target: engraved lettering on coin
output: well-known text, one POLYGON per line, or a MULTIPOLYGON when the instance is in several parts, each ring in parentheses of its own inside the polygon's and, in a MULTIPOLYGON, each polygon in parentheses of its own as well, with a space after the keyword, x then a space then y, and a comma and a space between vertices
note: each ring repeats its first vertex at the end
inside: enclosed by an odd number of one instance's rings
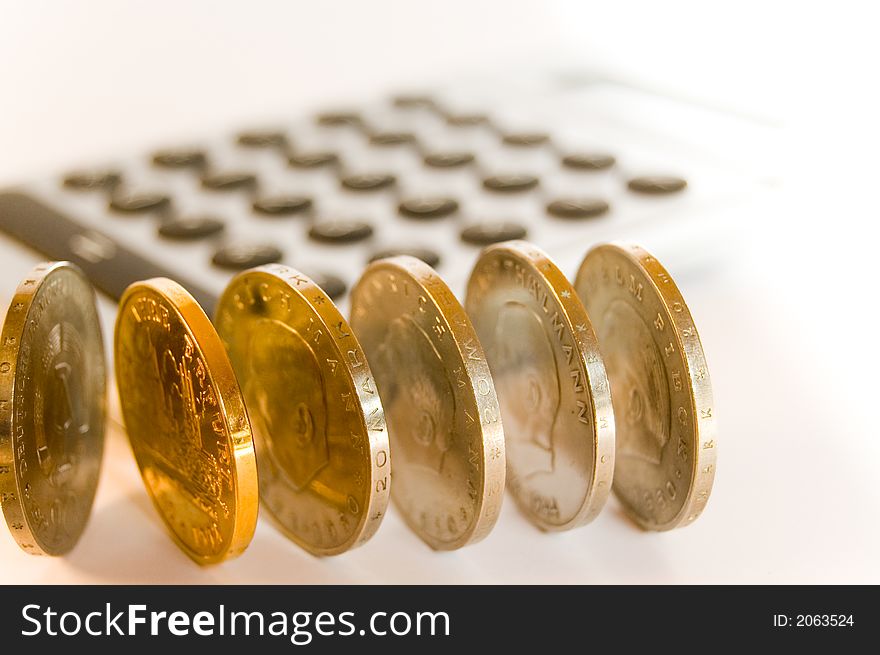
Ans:
POLYGON ((655 258, 638 246, 603 244, 591 249, 580 266, 575 285, 596 325, 611 384, 619 444, 614 477, 614 490, 629 516, 645 529, 666 530, 690 524, 704 509, 712 487, 715 469, 716 433, 712 408, 712 392, 703 351, 691 315, 670 275, 655 258))
POLYGON ((592 324, 569 281, 544 252, 524 241, 511 241, 486 248, 478 260, 468 282, 466 306, 486 351, 499 396, 508 453, 508 486, 525 516, 542 530, 566 530, 587 524, 598 515, 608 496, 613 475, 615 431, 611 408, 611 394, 592 324))
POLYGON ((260 494, 265 512, 286 536, 315 555, 337 555, 366 542, 377 531, 386 510, 390 489, 390 458, 383 409, 363 353, 341 313, 314 280, 284 265, 268 265, 242 272, 229 283, 218 304, 215 321, 243 389, 253 424, 258 457, 260 494))
POLYGON ((487 534, 498 517, 504 485, 505 459, 499 407, 482 348, 463 308, 441 278, 425 263, 410 256, 399 256, 371 263, 352 292, 352 325, 376 375, 377 386, 385 407, 394 463, 394 499, 410 529, 434 549, 452 550, 477 541, 487 534))
POLYGON ((20 546, 29 553, 61 555, 73 548, 82 533, 94 499, 103 451, 105 404, 105 370, 102 338, 92 289, 82 272, 70 263, 40 264, 20 286, 7 314, 0 343, 0 440, 0 494, 7 523, 20 546))

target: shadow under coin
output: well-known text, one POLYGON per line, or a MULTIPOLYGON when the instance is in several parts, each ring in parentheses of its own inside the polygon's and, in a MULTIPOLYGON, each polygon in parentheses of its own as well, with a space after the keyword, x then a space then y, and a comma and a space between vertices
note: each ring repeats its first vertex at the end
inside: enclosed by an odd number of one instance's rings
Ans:
POLYGON ((618 499, 612 495, 604 509, 607 514, 596 521, 597 525, 605 534, 604 538, 598 538, 588 530, 584 531, 583 538, 588 540, 592 559, 601 565, 607 577, 603 582, 619 581, 624 584, 639 584, 649 580, 658 581, 667 581, 674 578, 674 558, 671 553, 670 533, 660 533, 641 528, 627 513, 618 499))
POLYGON ((312 555, 284 536, 263 516, 259 522, 255 536, 247 551, 234 561, 223 565, 224 581, 234 584, 304 584, 359 583, 367 573, 351 561, 349 553, 334 557, 320 557, 312 555))
POLYGON ((615 519, 621 523, 623 527, 633 534, 643 535, 653 533, 642 528, 627 512, 621 503, 615 496, 609 499, 604 511, 614 515, 615 519))
POLYGON ((134 491, 95 511, 79 544, 65 560, 68 565, 79 570, 90 582, 114 584, 296 584, 358 583, 372 582, 370 568, 342 557, 324 558, 312 556, 282 535, 262 516, 253 540, 247 550, 239 557, 224 563, 202 568, 185 555, 171 539, 146 494, 134 491))
POLYGON ((81 541, 66 559, 69 565, 78 569, 97 583, 124 584, 179 584, 215 582, 209 569, 200 567, 189 559, 172 541, 146 495, 142 492, 119 497, 112 503, 94 511, 81 541))

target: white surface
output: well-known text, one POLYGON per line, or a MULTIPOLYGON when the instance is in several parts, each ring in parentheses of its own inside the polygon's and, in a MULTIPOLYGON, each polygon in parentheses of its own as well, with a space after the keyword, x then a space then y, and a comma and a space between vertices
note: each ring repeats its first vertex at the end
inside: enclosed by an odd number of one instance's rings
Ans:
MULTIPOLYGON (((376 536, 362 548, 337 558, 320 560, 305 554, 262 521, 250 549, 237 561, 199 570, 168 541, 145 495, 123 435, 115 431, 108 440, 103 477, 91 523, 79 547, 65 559, 36 558, 22 553, 8 536, 0 536, 2 582, 336 583, 631 582, 880 582, 880 491, 876 473, 880 458, 876 408, 878 357, 874 235, 877 231, 875 100, 861 75, 878 56, 859 35, 873 19, 846 16, 838 35, 822 30, 823 18, 797 12, 797 30, 786 20, 745 7, 722 29, 692 4, 684 14, 675 2, 667 17, 648 14, 654 29, 631 41, 629 25, 653 5, 625 3, 622 9, 531 2, 443 3, 434 10, 401 2, 350 3, 345 9, 285 8, 250 2, 247 15, 206 3, 97 3, 4 5, 0 25, 0 152, 0 182, 28 179, 73 161, 130 149, 194 127, 224 126, 322 96, 354 94, 371 86, 419 79, 420 71, 448 72, 477 54, 486 65, 504 56, 567 49, 584 57, 591 54, 589 35, 598 33, 599 56, 655 80, 670 72, 662 65, 693 61, 693 69, 677 71, 680 86, 697 91, 713 69, 712 86, 727 78, 738 89, 752 88, 751 105, 764 109, 762 88, 781 94, 790 138, 783 192, 751 214, 747 244, 727 265, 702 278, 681 281, 708 355, 721 431, 718 473, 707 511, 692 527, 664 534, 642 533, 624 518, 613 499, 594 524, 568 534, 539 533, 507 502, 494 532, 480 544, 454 553, 433 553, 391 512, 376 536), (406 29, 429 19, 432 38, 456 46, 438 54, 406 29), (798 32, 823 34, 822 48, 803 48, 798 32), (574 22, 593 17, 581 30, 574 22)), ((7 296, 37 257, 0 238, 0 296, 7 296)))

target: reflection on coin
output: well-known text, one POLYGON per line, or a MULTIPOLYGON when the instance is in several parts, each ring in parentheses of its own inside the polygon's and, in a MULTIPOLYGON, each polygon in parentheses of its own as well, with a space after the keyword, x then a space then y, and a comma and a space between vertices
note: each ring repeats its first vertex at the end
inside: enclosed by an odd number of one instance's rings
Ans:
POLYGON ((71 550, 80 538, 89 516, 99 478, 104 439, 106 378, 103 343, 93 289, 79 268, 67 262, 41 264, 20 284, 10 304, 0 338, 0 498, 7 525, 20 547, 31 554, 61 555, 71 550))
POLYGON ((120 403, 130 442, 148 492, 175 541, 187 555, 200 564, 216 563, 241 554, 252 539, 258 512, 257 474, 250 424, 236 379, 220 338, 199 305, 181 286, 162 277, 132 284, 121 298, 115 332, 115 364, 120 403))
POLYGON ((403 256, 377 261, 368 267, 352 293, 352 325, 375 373, 387 420, 393 458, 394 499, 409 526, 434 549, 452 550, 477 541, 489 533, 497 518, 503 496, 505 469, 504 444, 500 413, 490 372, 477 337, 462 307, 440 277, 426 264, 414 258, 403 256))
POLYGON ((705 507, 713 484, 717 444, 711 387, 704 354, 692 317, 670 275, 655 258, 640 247, 608 244, 590 250, 579 269, 575 285, 595 325, 612 390, 617 432, 617 449, 613 488, 632 518, 646 529, 665 530, 692 523, 705 507))
POLYGON ((525 242, 513 241, 486 248, 479 259, 468 282, 466 308, 488 357, 501 405, 505 437, 509 487, 526 516, 539 527, 550 530, 566 530, 589 522, 598 514, 609 495, 614 467, 614 425, 610 390, 593 327, 571 284, 545 253, 525 242))
POLYGON ((215 321, 241 385, 255 433, 261 500, 276 523, 291 539, 315 555, 339 554, 368 540, 378 528, 386 510, 390 489, 389 449, 383 410, 366 358, 345 319, 326 294, 308 277, 283 265, 269 265, 241 273, 230 282, 220 300, 215 321))

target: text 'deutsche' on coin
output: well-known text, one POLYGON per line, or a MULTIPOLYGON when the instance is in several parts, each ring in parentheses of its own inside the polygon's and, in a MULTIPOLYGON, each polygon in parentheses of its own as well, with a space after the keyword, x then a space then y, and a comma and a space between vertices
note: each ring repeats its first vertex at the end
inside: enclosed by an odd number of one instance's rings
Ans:
POLYGON ((20 283, 8 309, 0 338, 0 501, 11 534, 22 549, 31 554, 64 555, 77 544, 89 518, 99 478, 104 442, 106 403, 105 351, 93 287, 79 268, 67 262, 41 263, 20 283))

